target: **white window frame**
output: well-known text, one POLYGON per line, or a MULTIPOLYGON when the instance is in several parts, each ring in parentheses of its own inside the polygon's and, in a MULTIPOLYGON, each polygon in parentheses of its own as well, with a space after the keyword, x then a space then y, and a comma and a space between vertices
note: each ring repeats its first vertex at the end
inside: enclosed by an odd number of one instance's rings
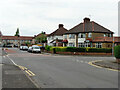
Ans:
POLYGON ((88 37, 91 38, 92 37, 92 33, 88 33, 88 37))
POLYGON ((69 34, 69 39, 75 39, 75 34, 69 34))
POLYGON ((86 34, 84 33, 79 33, 78 36, 78 38, 85 38, 86 36, 86 34))
POLYGON ((67 35, 64 35, 64 39, 67 39, 67 35))
POLYGON ((75 47, 75 43, 69 43, 69 47, 75 47))
POLYGON ((85 47, 85 44, 83 43, 78 43, 78 47, 85 47))
POLYGON ((102 48, 102 43, 96 43, 96 48, 102 48))

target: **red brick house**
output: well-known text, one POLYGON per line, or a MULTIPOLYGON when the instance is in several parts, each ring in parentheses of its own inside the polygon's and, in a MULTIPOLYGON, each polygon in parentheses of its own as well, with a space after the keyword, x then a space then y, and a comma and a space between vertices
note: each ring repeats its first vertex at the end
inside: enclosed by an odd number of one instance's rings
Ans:
POLYGON ((113 37, 114 32, 113 32, 99 24, 93 21, 89 21, 91 20, 88 18, 84 18, 83 22, 82 22, 79 24, 75 26, 68 31, 63 35, 64 41, 66 40, 68 42, 67 45, 67 46, 74 47, 89 47, 104 48, 111 48, 112 46, 113 41, 116 45, 119 44, 120 44, 120 37, 114 37, 114 40, 113 37))
POLYGON ((0 36, 2 44, 2 45, 6 45, 19 46, 25 44, 27 42, 31 43, 32 45, 32 41, 33 37, 31 36, 18 36, 20 37, 16 36, 10 36, 2 35, 0 36))

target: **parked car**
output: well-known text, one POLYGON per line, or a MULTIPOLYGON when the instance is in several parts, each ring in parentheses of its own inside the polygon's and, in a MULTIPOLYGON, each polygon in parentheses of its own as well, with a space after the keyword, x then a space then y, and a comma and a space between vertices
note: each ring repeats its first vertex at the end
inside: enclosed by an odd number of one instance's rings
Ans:
POLYGON ((24 46, 23 45, 22 50, 26 50, 24 51, 28 50, 28 46, 24 46))
POLYGON ((32 52, 32 47, 29 47, 28 50, 28 52, 32 52))
POLYGON ((32 52, 41 53, 41 50, 39 46, 35 45, 33 45, 32 48, 32 52))
POLYGON ((23 48, 23 46, 20 46, 20 50, 24 49, 23 48))

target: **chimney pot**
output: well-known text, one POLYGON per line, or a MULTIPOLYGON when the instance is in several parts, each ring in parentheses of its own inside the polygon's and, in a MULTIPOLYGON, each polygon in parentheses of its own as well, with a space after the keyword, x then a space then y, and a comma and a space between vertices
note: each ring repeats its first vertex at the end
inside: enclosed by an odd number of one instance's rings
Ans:
POLYGON ((60 28, 65 26, 63 24, 59 24, 59 28, 60 28))
POLYGON ((86 23, 90 22, 90 19, 86 17, 85 19, 84 17, 84 23, 86 23))

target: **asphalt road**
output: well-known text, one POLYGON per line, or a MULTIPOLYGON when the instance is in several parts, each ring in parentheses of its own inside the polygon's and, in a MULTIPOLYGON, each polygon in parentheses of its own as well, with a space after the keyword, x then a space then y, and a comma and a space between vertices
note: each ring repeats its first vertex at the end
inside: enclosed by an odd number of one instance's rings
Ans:
POLYGON ((88 62, 96 60, 111 60, 115 58, 113 57, 102 57, 84 56, 74 56, 58 55, 46 54, 48 53, 41 54, 37 54, 29 53, 25 51, 21 51, 17 49, 11 49, 13 50, 17 53, 8 53, 8 57, 15 63, 19 65, 23 66, 27 68, 35 74, 34 76, 31 76, 31 78, 34 82, 36 84, 40 87, 43 88, 118 88, 118 72, 109 70, 108 69, 100 68, 95 67, 88 64, 88 62))

